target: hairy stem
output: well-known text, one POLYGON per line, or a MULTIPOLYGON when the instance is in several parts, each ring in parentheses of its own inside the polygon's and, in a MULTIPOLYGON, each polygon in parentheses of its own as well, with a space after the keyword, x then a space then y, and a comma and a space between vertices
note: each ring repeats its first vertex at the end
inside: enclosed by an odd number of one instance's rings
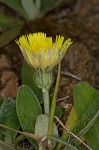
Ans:
POLYGON ((44 111, 46 115, 49 115, 50 113, 49 100, 49 90, 43 89, 42 90, 44 102, 44 111))

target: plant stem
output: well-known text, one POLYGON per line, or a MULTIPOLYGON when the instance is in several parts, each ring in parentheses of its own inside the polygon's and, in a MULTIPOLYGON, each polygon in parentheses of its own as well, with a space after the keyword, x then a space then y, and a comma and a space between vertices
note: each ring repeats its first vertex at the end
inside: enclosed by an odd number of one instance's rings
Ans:
POLYGON ((52 133, 53 127, 54 116, 56 105, 57 96, 59 84, 60 78, 60 64, 59 64, 57 77, 55 89, 52 102, 51 110, 49 124, 48 135, 48 139, 49 139, 52 133))
POLYGON ((49 90, 43 89, 42 90, 44 102, 44 111, 46 115, 49 115, 50 113, 49 100, 49 90))
POLYGON ((19 136, 15 138, 14 143, 14 145, 16 145, 21 141, 27 138, 23 135, 19 135, 19 136))

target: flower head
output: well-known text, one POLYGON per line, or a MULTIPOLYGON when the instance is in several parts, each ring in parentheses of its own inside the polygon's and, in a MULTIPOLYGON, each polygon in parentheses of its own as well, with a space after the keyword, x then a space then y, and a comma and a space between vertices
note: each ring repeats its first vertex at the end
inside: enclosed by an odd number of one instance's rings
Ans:
POLYGON ((56 36, 56 38, 55 42, 52 41, 52 37, 47 37, 45 33, 38 32, 38 33, 31 34, 24 36, 20 37, 18 41, 17 39, 16 42, 19 46, 21 50, 24 57, 28 63, 32 66, 37 69, 40 68, 42 70, 43 70, 48 68, 49 70, 53 68, 55 65, 59 63, 65 54, 68 48, 72 43, 70 38, 68 39, 64 42, 64 37, 62 36, 56 36))

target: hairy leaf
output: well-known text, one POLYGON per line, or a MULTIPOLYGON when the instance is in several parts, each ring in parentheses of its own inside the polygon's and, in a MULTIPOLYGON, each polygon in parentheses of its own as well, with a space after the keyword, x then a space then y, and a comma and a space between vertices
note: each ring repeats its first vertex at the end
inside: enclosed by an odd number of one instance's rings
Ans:
MULTIPOLYGON (((21 125, 23 130, 23 131, 31 133, 34 133, 35 131, 35 124, 37 116, 41 114, 42 113, 41 108, 39 102, 37 98, 33 92, 28 86, 24 85, 22 85, 19 89, 17 97, 16 106, 17 110, 17 114, 21 125)), ((34 140, 29 138, 29 140, 33 145, 34 143, 36 147, 37 146, 36 142, 34 140)))
MULTIPOLYGON (((36 121, 35 128, 35 134, 41 137, 47 137, 48 133, 49 117, 44 114, 42 114, 38 116, 36 121)), ((55 122, 53 125, 53 133, 51 134, 56 135, 58 136, 58 132, 55 122)), ((55 142, 53 143, 52 141, 52 147, 54 147, 56 143, 55 142)), ((45 149, 44 146, 43 149, 45 149)))
MULTIPOLYGON (((1 105, 0 114, 0 123, 12 128, 16 129, 17 130, 18 130, 20 125, 19 122, 16 112, 15 100, 11 99, 7 100, 5 100, 2 106, 1 105)), ((16 137, 17 133, 10 130, 1 128, 0 131, 2 133, 6 136, 4 137, 10 137, 13 141, 15 137, 16 137)))

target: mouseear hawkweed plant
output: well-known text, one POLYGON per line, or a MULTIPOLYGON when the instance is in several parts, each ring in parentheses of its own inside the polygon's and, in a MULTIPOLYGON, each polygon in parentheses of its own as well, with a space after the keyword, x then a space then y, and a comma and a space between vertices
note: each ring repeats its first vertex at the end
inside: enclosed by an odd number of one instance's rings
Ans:
POLYGON ((59 119, 58 119, 61 115, 61 111, 56 105, 57 94, 59 85, 61 61, 65 54, 69 46, 72 44, 71 39, 68 39, 65 41, 63 36, 56 36, 56 39, 53 41, 51 37, 47 37, 45 33, 36 33, 23 36, 19 38, 16 42, 19 46, 24 57, 27 62, 23 62, 22 73, 22 84, 19 89, 16 97, 14 98, 5 99, 4 97, 0 96, 0 141, 0 148, 4 150, 10 150, 14 149, 8 146, 13 146, 16 150, 16 145, 18 146, 20 142, 27 138, 30 143, 27 149, 46 150, 44 149, 63 150, 83 150, 84 148, 90 150, 98 150, 99 148, 99 90, 95 89, 87 83, 83 82, 80 82, 75 85, 73 91, 73 106, 66 122, 65 127, 59 119), (55 88, 53 94, 51 85, 54 79, 52 73, 55 65, 58 65, 58 71, 55 88), (58 130, 56 124, 56 120, 62 126, 64 130, 62 136, 58 135, 58 130), (21 131, 18 130, 21 129, 21 131))
MULTIPOLYGON (((23 62, 22 73, 22 84, 18 91, 17 97, 7 99, 1 96, 0 97, 0 149, 7 150, 16 150, 16 145, 19 146, 19 142, 27 138, 31 144, 26 147, 27 149, 46 150, 44 149, 57 150, 83 150, 84 148, 90 150, 98 150, 99 148, 99 90, 95 89, 87 83, 83 82, 80 82, 75 85, 73 91, 73 106, 70 112, 67 120, 65 125, 58 119, 61 115, 61 111, 56 105, 57 94, 59 85, 60 75, 60 66, 61 61, 65 54, 69 46, 72 44, 71 39, 68 39, 65 41, 63 36, 56 36, 56 40, 54 42, 51 37, 47 37, 45 33, 35 33, 20 37, 16 42, 19 46, 25 59, 27 62, 23 62), (53 81, 53 77, 52 72, 57 64, 58 66, 58 71, 55 88, 55 89, 52 95, 51 91, 51 85, 53 81), (61 136, 59 136, 55 120, 62 126, 64 130, 61 136), (19 131, 20 128, 23 131, 19 131)), ((21 149, 18 146, 17 150, 21 149)))
MULTIPOLYGON (((61 61, 65 54, 68 48, 72 43, 71 39, 70 38, 65 41, 63 36, 56 36, 55 42, 54 40, 53 42, 52 37, 47 37, 45 33, 38 32, 20 37, 16 42, 20 48, 23 55, 28 64, 35 70, 34 72, 35 80, 37 85, 42 91, 44 106, 44 113, 42 113, 42 109, 39 101, 33 92, 28 86, 24 85, 21 86, 18 93, 17 100, 16 104, 18 117, 21 125, 24 131, 30 132, 34 133, 42 138, 47 137, 46 140, 49 141, 51 148, 55 147, 55 141, 54 143, 49 140, 51 135, 55 135, 58 136, 58 131, 56 126, 54 122, 53 124, 55 110, 56 106, 56 97, 58 89, 58 86, 55 90, 54 95, 52 101, 52 106, 50 106, 51 104, 49 97, 49 90, 51 86, 53 79, 52 71, 57 64, 59 64, 58 70, 57 83, 56 81, 57 87, 59 83, 60 71, 60 65, 61 61)), ((30 139, 29 139, 31 143, 33 143, 37 149, 38 145, 36 142, 30 139)), ((42 147, 42 150, 46 148, 40 144, 39 143, 39 147, 42 147)), ((27 73, 30 74, 30 72, 27 73)))

